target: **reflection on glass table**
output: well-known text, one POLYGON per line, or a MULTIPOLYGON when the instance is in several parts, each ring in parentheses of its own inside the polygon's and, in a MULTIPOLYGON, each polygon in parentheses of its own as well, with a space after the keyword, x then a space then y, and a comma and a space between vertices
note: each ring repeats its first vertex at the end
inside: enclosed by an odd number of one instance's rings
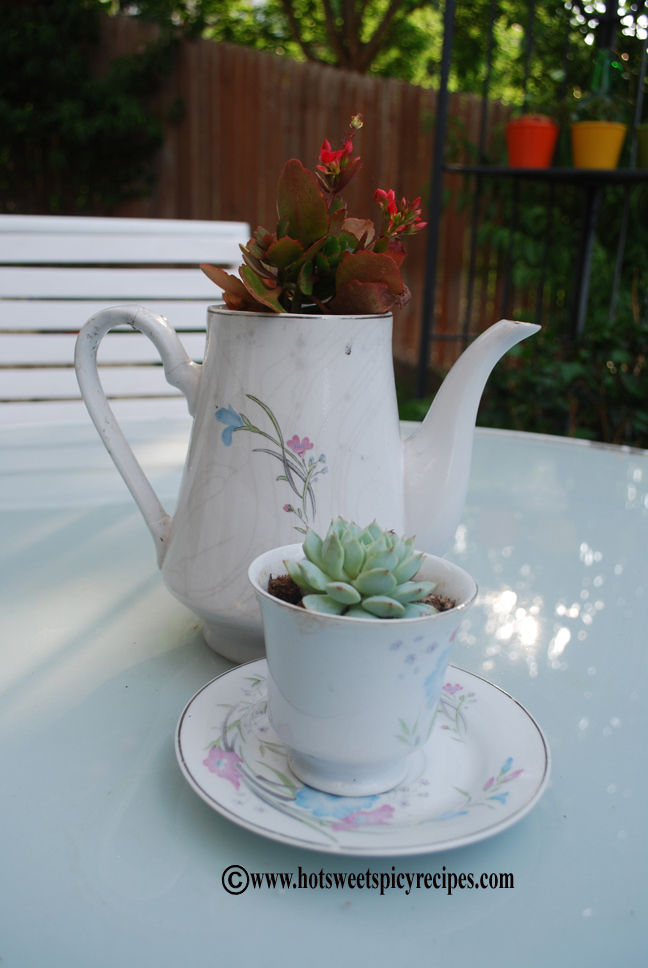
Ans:
MULTIPOLYGON (((551 785, 529 816, 491 840, 422 857, 338 857, 277 843, 235 825, 203 803, 186 782, 175 760, 173 741, 178 716, 193 694, 232 665, 205 647, 196 618, 167 593, 157 572, 153 544, 134 504, 90 424, 0 430, 1 603, 0 607, 1 757, 3 963, 38 968, 46 963, 103 968, 213 963, 282 965, 295 954, 312 968, 343 963, 446 964, 460 958, 489 968, 642 964, 645 959, 646 645, 648 466, 646 453, 523 434, 477 431, 467 506, 448 556, 476 577, 480 596, 460 628, 451 660, 455 666, 495 683, 526 707, 547 735, 553 757, 551 785), (379 875, 420 874, 419 887, 381 889, 327 886, 325 875, 367 873, 379 875), (291 873, 298 887, 252 886, 236 896, 223 888, 222 872, 234 864, 256 874, 291 873), (437 888, 444 873, 513 875, 512 888, 437 888), (300 870, 319 886, 299 887, 300 870)), ((190 427, 188 419, 129 423, 127 432, 165 505, 172 510, 190 427)))

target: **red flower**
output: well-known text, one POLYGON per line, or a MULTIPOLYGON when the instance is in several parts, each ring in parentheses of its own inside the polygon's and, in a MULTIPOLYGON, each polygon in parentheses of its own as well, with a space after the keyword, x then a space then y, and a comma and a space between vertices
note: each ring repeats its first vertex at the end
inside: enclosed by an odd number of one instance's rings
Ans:
POLYGON ((353 150, 353 144, 351 140, 346 143, 341 150, 333 151, 328 140, 325 140, 321 148, 319 160, 324 167, 339 162, 346 155, 350 155, 353 150))
POLYGON ((420 205, 420 197, 410 203, 403 197, 397 205, 394 189, 386 191, 379 189, 375 192, 374 199, 380 209, 386 222, 386 235, 391 237, 400 234, 408 235, 413 234, 425 227, 426 223, 420 221, 421 210, 418 206, 420 205))

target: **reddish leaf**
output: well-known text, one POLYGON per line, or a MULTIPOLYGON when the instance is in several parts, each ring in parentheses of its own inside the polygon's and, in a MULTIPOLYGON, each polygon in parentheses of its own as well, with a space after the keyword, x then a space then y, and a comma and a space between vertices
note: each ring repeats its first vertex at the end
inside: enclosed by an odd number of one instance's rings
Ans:
POLYGON ((276 312, 281 313, 285 312, 284 308, 278 300, 282 292, 282 288, 267 289, 260 277, 248 266, 242 266, 239 271, 242 280, 249 293, 260 303, 276 312))
POLYGON ((403 288, 401 293, 397 297, 394 305, 398 308, 402 308, 409 303, 412 297, 411 291, 409 289, 404 283, 403 288))
POLYGON ((347 209, 345 205, 343 207, 332 213, 330 213, 330 221, 329 234, 335 236, 339 234, 342 229, 346 216, 347 209))
POLYGON ((267 261, 280 270, 285 269, 299 258, 304 253, 304 248, 300 242, 287 236, 274 243, 268 248, 267 255, 267 261))
POLYGON ((369 314, 382 314, 390 311, 397 299, 387 285, 380 282, 361 282, 353 278, 339 286, 335 298, 328 304, 329 310, 336 314, 362 315, 369 314))
POLYGON ((405 258, 406 254, 405 249, 402 243, 399 239, 390 239, 388 247, 385 254, 392 258, 396 265, 400 268, 405 258))
POLYGON ((299 160, 292 159, 287 162, 280 176, 277 188, 277 210, 280 219, 285 218, 289 220, 291 237, 298 239, 305 247, 326 235, 329 225, 326 202, 312 173, 305 169, 299 160))
POLYGON ((373 222, 369 219, 346 218, 342 227, 343 230, 352 234, 359 240, 366 234, 365 246, 369 245, 373 240, 375 236, 375 227, 373 222))
POLYGON ((392 258, 385 254, 379 254, 372 251, 363 251, 356 254, 346 253, 343 257, 337 269, 336 276, 336 289, 339 293, 341 285, 351 280, 356 280, 363 283, 384 283, 394 295, 399 295, 403 287, 400 271, 392 258))
POLYGON ((342 169, 337 183, 336 190, 338 192, 342 191, 362 168, 361 157, 356 157, 351 160, 346 168, 342 169))
POLYGON ((236 277, 219 268, 204 264, 200 267, 210 280, 224 290, 223 298, 228 309, 243 311, 267 311, 267 307, 258 302, 250 293, 243 283, 236 277))
POLYGON ((264 264, 247 249, 243 246, 240 247, 245 263, 259 275, 274 284, 276 281, 276 273, 273 273, 271 269, 267 268, 264 264))

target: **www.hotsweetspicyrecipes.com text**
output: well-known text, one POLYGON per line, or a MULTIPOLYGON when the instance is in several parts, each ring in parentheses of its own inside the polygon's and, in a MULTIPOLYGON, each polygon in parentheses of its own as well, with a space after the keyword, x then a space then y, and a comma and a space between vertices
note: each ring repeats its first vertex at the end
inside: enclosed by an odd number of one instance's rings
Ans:
POLYGON ((378 891, 382 897, 389 891, 402 890, 407 896, 414 890, 439 890, 451 895, 456 890, 495 889, 514 889, 514 877, 512 873, 456 873, 447 871, 445 866, 435 873, 397 872, 395 866, 388 872, 373 872, 369 867, 365 872, 352 873, 326 872, 322 867, 319 871, 305 872, 300 865, 297 872, 249 872, 240 865, 231 865, 223 871, 222 883, 225 890, 232 895, 242 894, 250 887, 255 890, 284 890, 288 889, 333 890, 345 889, 378 891))

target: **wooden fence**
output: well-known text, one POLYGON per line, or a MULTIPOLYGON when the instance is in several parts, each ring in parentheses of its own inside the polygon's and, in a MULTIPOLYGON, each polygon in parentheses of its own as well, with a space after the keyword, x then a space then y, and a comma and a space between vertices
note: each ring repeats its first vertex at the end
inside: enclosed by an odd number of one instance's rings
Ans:
MULTIPOLYGON (((150 198, 124 203, 114 215, 163 218, 240 220, 274 229, 276 179, 286 159, 296 156, 312 169, 324 137, 337 145, 353 114, 363 113, 366 125, 356 134, 357 153, 363 157, 364 169, 344 193, 351 215, 379 217, 372 197, 376 188, 391 188, 410 199, 428 196, 433 141, 436 96, 432 90, 290 59, 241 47, 202 39, 182 42, 174 71, 160 96, 160 107, 180 102, 184 109, 180 122, 168 122, 165 141, 157 162, 157 184, 150 198)), ((450 194, 441 228, 439 280, 435 327, 440 334, 459 331, 464 304, 467 216, 457 208, 461 177, 445 178, 450 194)), ((413 363, 417 358, 425 259, 426 231, 407 241, 408 255, 403 272, 414 298, 397 316, 393 352, 401 361, 413 363)), ((104 59, 133 51, 155 35, 155 29, 130 18, 105 18, 104 59)), ((465 136, 475 144, 479 119, 479 100, 470 95, 452 95, 449 114, 460 121, 465 136)), ((495 303, 484 285, 477 290, 472 329, 477 332, 494 321, 495 303)), ((445 341, 434 344, 432 362, 447 368, 459 351, 458 344, 445 341)), ((489 110, 491 127, 505 116, 498 103, 489 110)))

